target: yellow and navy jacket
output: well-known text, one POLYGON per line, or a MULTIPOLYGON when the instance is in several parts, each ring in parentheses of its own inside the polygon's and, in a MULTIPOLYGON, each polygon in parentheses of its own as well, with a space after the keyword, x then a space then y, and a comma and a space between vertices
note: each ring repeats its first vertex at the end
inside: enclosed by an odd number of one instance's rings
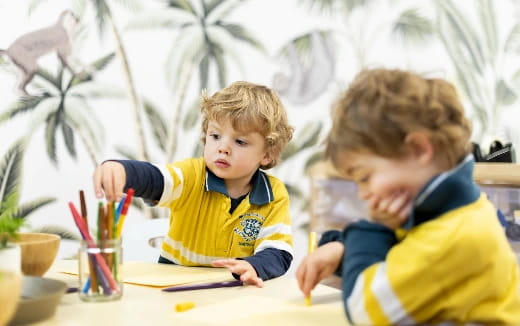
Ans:
POLYGON ((146 202, 169 208, 170 212, 170 223, 168 233, 163 241, 160 262, 191 266, 210 266, 213 260, 225 258, 235 258, 247 260, 255 269, 259 277, 265 280, 283 275, 288 269, 292 260, 292 233, 289 209, 289 196, 283 183, 278 179, 259 170, 253 176, 251 182, 252 187, 250 193, 241 200, 232 199, 228 195, 224 181, 206 168, 203 158, 192 158, 166 165, 155 165, 146 162, 122 160, 118 161, 124 165, 127 177, 125 189, 134 188, 135 196, 143 198, 146 202))
POLYGON ((420 192, 414 200, 414 207, 403 227, 395 232, 381 225, 362 220, 348 226, 342 231, 327 231, 320 240, 320 245, 332 241, 342 241, 345 246, 344 258, 336 274, 342 276, 344 304, 347 316, 350 322, 357 325, 407 325, 448 322, 456 325, 471 322, 489 325, 520 325, 520 291, 519 266, 497 217, 497 210, 473 181, 474 159, 469 155, 459 166, 433 178, 420 192))

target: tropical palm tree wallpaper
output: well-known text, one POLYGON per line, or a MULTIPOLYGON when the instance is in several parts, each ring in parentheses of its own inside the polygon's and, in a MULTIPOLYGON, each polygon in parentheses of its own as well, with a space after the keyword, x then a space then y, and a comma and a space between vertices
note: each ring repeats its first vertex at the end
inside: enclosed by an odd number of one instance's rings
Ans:
MULTIPOLYGON (((473 140, 485 147, 498 137, 520 147, 518 96, 520 88, 520 2, 512 0, 427 1, 387 0, 187 0, 28 0, 0 2, 0 77, 0 151, 9 158, 22 151, 18 140, 23 138, 24 161, 16 160, 20 175, 16 180, 19 198, 26 202, 49 197, 27 218, 34 229, 60 225, 62 233, 76 231, 67 209, 67 201, 76 201, 78 190, 86 190, 90 211, 96 211, 91 178, 95 166, 104 160, 112 158, 130 158, 162 163, 201 154, 198 100, 202 91, 212 93, 235 80, 247 80, 272 87, 281 95, 296 131, 294 139, 283 155, 283 163, 271 171, 285 182, 291 195, 293 220, 296 229, 308 223, 309 169, 322 155, 321 142, 330 124, 329 112, 332 102, 361 68, 379 66, 404 68, 448 79, 456 85, 474 125, 473 140), (55 23, 64 10, 71 10, 77 18, 78 27, 73 33, 64 25, 56 27, 68 35, 69 46, 83 70, 72 72, 55 47, 45 48, 44 42, 24 36, 55 23), (22 72, 8 50, 16 43, 29 40, 29 47, 42 52, 34 59, 36 73, 27 86, 28 94, 18 93, 17 84, 22 72)), ((166 212, 147 208, 137 200, 127 223, 138 223, 143 220, 166 217, 166 212)), ((11 180, 4 174, 0 179, 11 180)))

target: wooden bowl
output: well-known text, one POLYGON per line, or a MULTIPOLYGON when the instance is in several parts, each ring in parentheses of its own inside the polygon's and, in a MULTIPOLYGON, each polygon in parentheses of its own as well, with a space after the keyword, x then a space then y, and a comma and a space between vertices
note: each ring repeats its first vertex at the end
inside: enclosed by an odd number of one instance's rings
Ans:
POLYGON ((60 238, 58 235, 43 233, 19 233, 19 239, 15 241, 20 245, 21 251, 21 268, 24 275, 35 276, 43 276, 53 263, 57 255, 60 242, 60 238))

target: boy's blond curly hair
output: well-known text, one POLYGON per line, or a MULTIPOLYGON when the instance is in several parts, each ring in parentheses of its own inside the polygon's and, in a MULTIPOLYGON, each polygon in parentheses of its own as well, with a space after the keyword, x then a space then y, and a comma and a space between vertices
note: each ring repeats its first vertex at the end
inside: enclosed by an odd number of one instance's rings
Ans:
POLYGON ((453 86, 445 80, 424 78, 414 73, 400 70, 375 69, 360 71, 346 92, 342 95, 333 108, 333 125, 326 141, 326 156, 336 164, 336 154, 341 151, 350 152, 368 152, 385 157, 398 158, 405 154, 404 140, 407 134, 416 131, 426 133, 434 146, 436 155, 435 159, 446 167, 453 167, 471 151, 471 124, 464 114, 464 110, 453 86))
POLYGON ((264 136, 266 141, 267 151, 272 159, 271 163, 265 166, 261 166, 262 169, 268 169, 276 166, 279 162, 282 151, 292 138, 294 128, 288 124, 288 120, 285 109, 278 96, 274 91, 265 86, 255 84, 243 81, 237 81, 210 96, 203 93, 201 99, 202 123, 202 139, 205 143, 205 137, 208 127, 209 121, 229 121, 235 130, 242 132, 257 132, 264 136))

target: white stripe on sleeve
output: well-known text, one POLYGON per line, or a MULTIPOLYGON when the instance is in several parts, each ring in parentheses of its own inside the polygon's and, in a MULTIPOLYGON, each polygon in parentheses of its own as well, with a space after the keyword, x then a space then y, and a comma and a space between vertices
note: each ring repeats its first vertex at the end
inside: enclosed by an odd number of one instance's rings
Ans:
POLYGON ((265 240, 260 243, 260 245, 255 249, 254 254, 255 254, 265 249, 269 248, 273 248, 286 251, 287 252, 294 256, 293 253, 293 248, 288 243, 284 241, 274 240, 265 240))
POLYGON ((262 227, 262 228, 258 236, 258 239, 267 238, 277 233, 287 235, 292 235, 292 230, 291 226, 286 224, 280 223, 266 227, 262 227))
POLYGON ((184 179, 183 175, 182 170, 177 167, 173 167, 174 172, 180 180, 179 186, 176 188, 174 188, 174 182, 173 178, 168 169, 165 165, 158 165, 154 164, 160 171, 163 177, 164 183, 164 187, 162 195, 159 201, 159 206, 167 206, 171 204, 171 202, 179 198, 182 192, 184 183, 184 179))
POLYGON ((392 324, 401 325, 415 325, 416 323, 411 316, 408 315, 397 296, 393 291, 386 273, 386 263, 380 263, 378 267, 371 285, 371 291, 377 299, 380 307, 381 307, 385 314, 392 324))
POLYGON ((356 281, 353 289, 349 297, 347 298, 346 303, 349 315, 353 324, 360 325, 370 325, 371 323, 370 319, 365 309, 365 301, 363 289, 364 289, 364 278, 363 274, 359 274, 356 281))
MULTIPOLYGON (((211 262, 218 259, 224 259, 230 257, 209 256, 201 255, 193 252, 183 246, 181 242, 172 240, 168 237, 164 238, 164 242, 174 249, 179 251, 182 256, 186 259, 194 263, 199 264, 211 265, 211 262)), ((161 254, 162 256, 177 264, 182 265, 180 262, 168 253, 162 249, 161 254)))

